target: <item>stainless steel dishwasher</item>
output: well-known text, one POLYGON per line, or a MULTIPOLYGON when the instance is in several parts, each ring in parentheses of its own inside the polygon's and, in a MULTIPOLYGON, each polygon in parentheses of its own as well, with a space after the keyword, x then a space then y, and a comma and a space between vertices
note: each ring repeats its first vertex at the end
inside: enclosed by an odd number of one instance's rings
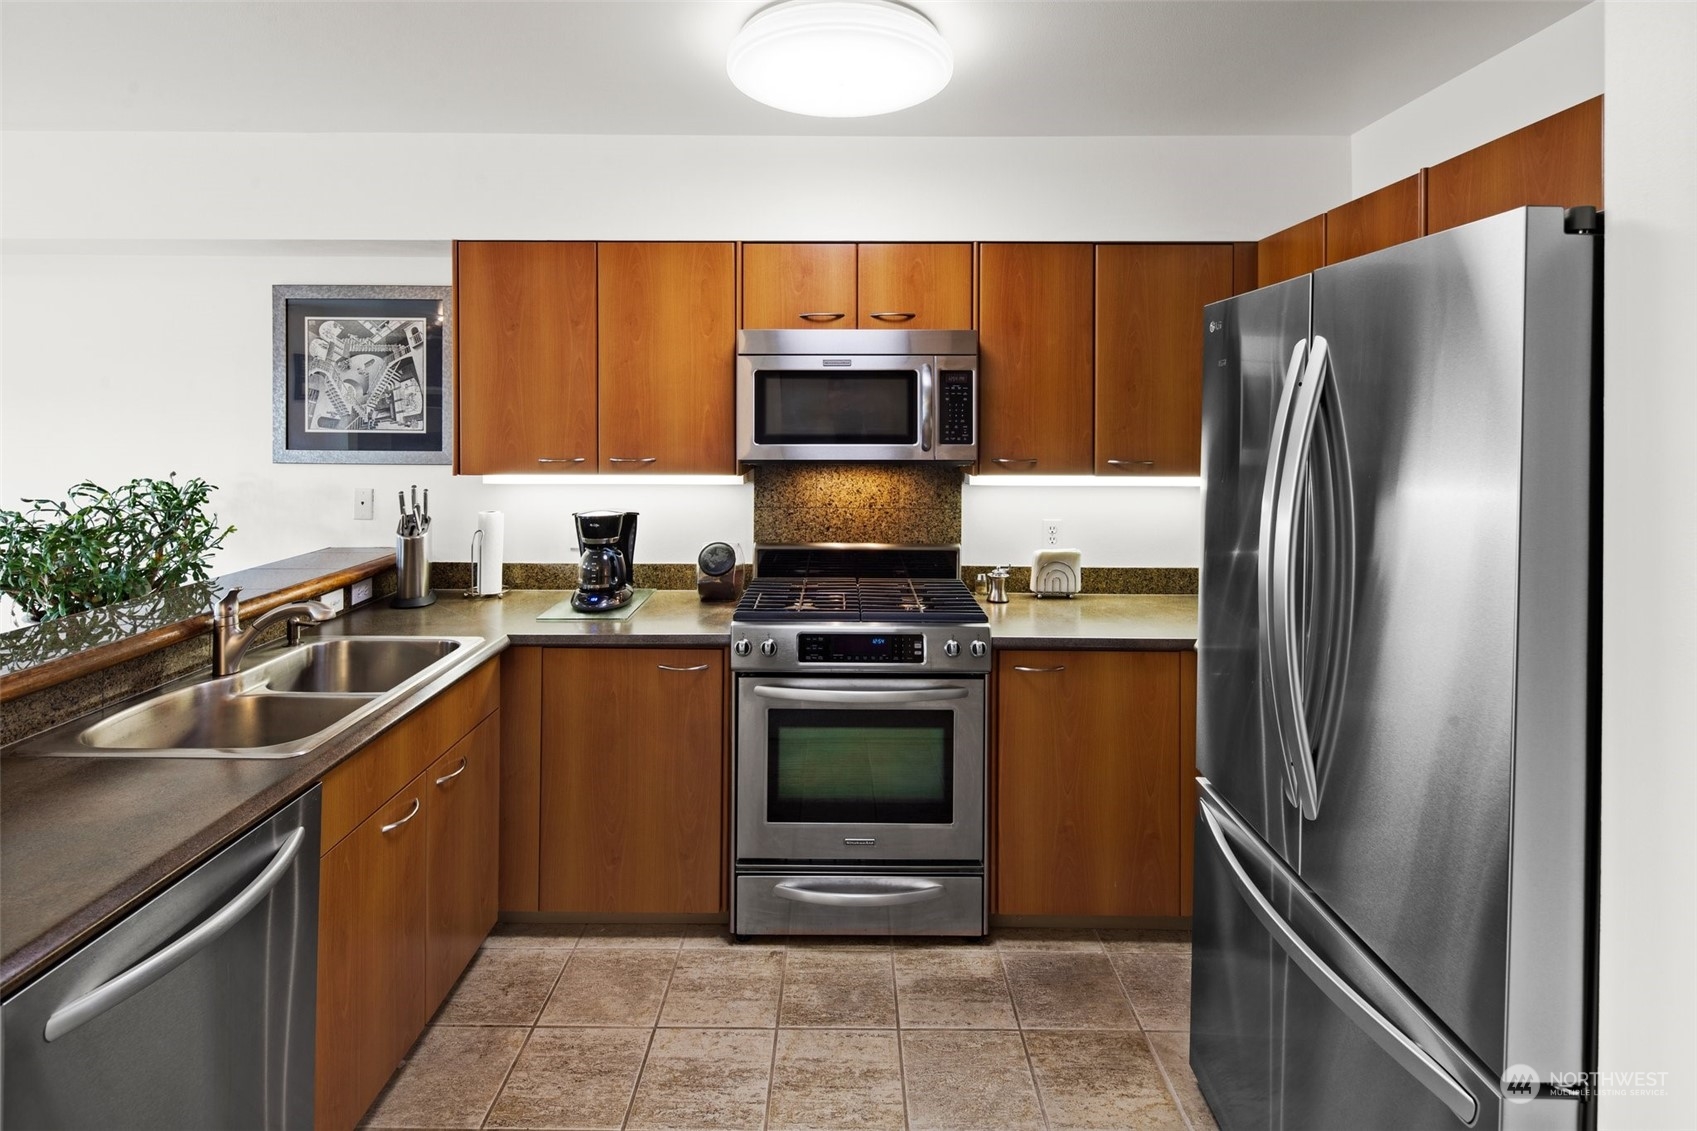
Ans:
POLYGON ((310 1128, 313 1115, 320 799, 316 786, 1 1004, 0 1124, 8 1128, 310 1128))

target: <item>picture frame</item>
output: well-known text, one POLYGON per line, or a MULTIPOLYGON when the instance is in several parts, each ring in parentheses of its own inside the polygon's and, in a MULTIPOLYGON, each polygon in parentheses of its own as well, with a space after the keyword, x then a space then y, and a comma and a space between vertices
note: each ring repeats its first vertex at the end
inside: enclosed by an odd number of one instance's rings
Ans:
POLYGON ((273 463, 451 464, 453 449, 451 286, 380 285, 274 285, 273 290, 273 463))

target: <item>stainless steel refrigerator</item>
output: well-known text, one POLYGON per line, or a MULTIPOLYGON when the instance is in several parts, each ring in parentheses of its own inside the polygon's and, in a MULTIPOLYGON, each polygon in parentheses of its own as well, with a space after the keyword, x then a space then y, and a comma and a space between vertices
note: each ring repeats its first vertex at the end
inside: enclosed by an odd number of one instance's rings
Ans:
POLYGON ((1226 1129, 1578 1128, 1589 1122, 1582 1075, 1594 1067, 1593 972, 1597 631, 1599 239, 1558 208, 1521 209, 1334 266, 1205 308, 1203 568, 1201 578, 1191 1064, 1217 1120, 1226 1129))

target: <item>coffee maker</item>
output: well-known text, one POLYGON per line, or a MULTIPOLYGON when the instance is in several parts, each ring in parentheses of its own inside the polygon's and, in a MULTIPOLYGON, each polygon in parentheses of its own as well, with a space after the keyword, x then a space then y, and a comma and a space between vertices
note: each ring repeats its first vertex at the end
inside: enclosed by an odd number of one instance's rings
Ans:
POLYGON ((634 546, 638 512, 587 511, 574 513, 581 556, 579 585, 571 600, 571 607, 580 612, 604 612, 620 608, 631 600, 634 559, 634 546))

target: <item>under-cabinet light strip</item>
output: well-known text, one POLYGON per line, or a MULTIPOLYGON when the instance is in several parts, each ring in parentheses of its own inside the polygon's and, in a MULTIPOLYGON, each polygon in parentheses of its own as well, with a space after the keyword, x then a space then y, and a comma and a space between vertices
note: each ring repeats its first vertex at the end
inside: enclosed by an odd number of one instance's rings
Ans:
POLYGON ((563 475, 537 474, 492 474, 482 476, 482 482, 487 485, 511 485, 595 488, 609 486, 708 486, 743 485, 749 481, 743 475, 655 475, 583 474, 563 475))
POLYGON ((1139 488, 1166 487, 1196 488, 1204 485, 1200 476, 1134 476, 1046 475, 968 475, 965 480, 968 486, 1040 488, 1065 487, 1139 488))

